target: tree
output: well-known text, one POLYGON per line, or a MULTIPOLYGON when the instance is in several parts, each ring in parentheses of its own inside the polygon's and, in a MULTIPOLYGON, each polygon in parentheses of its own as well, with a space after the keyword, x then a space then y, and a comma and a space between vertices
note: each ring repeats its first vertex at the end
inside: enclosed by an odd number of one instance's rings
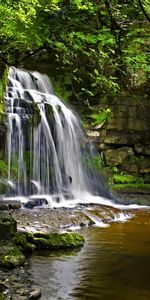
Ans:
POLYGON ((105 101, 106 98, 115 96, 119 89, 129 89, 145 80, 149 77, 148 54, 148 49, 149 43, 148 39, 149 29, 149 9, 147 0, 87 0, 23 0, 19 1, 15 0, 2 0, 0 6, 0 55, 2 60, 9 65, 12 64, 16 66, 22 65, 27 57, 31 55, 48 55, 51 64, 53 64, 56 71, 57 79, 70 89, 75 99, 91 105, 100 101, 105 101))

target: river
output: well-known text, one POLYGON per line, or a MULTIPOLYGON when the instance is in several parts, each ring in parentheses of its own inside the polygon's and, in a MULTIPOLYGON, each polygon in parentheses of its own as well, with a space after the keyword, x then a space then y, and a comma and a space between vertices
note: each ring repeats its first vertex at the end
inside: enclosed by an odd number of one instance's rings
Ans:
POLYGON ((29 275, 33 280, 34 286, 42 288, 42 300, 112 300, 150 300, 150 286, 149 282, 150 276, 150 214, 149 210, 141 210, 136 212, 133 218, 125 222, 115 222, 108 227, 104 228, 93 227, 82 229, 80 232, 85 236, 85 245, 80 251, 58 252, 52 253, 45 256, 41 255, 35 255, 28 260, 29 275))

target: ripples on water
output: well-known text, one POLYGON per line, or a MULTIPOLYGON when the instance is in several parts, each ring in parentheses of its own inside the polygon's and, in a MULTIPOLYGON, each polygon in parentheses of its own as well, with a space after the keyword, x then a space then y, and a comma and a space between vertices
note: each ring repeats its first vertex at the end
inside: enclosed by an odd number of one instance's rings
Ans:
POLYGON ((104 228, 89 228, 82 231, 85 237, 86 242, 84 247, 79 251, 67 251, 52 253, 45 256, 35 256, 29 259, 29 271, 35 286, 41 287, 42 291, 42 300, 101 300, 150 300, 150 286, 149 282, 150 276, 150 213, 144 211, 136 213, 139 214, 131 220, 124 223, 113 223, 110 227, 104 228))

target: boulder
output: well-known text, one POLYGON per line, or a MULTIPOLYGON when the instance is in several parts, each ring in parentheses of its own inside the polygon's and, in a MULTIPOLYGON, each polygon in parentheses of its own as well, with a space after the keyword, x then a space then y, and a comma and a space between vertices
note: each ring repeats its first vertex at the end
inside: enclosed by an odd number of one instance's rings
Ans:
POLYGON ((129 157, 133 156, 134 154, 133 149, 130 147, 120 147, 122 148, 114 149, 109 149, 105 151, 106 164, 109 165, 114 165, 116 166, 121 164, 129 157))
POLYGON ((34 199, 29 199, 29 201, 27 201, 24 205, 25 208, 32 209, 35 207, 40 206, 47 205, 48 203, 48 201, 44 198, 36 198, 34 199))

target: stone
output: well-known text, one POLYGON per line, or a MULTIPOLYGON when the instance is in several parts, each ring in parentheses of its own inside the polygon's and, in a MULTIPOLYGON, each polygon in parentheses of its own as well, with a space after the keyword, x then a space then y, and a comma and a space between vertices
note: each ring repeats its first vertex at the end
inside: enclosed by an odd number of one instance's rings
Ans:
POLYGON ((146 155, 150 155, 150 145, 135 144, 134 149, 136 153, 146 155))
POLYGON ((150 157, 146 157, 144 158, 139 161, 139 173, 150 173, 150 157))
POLYGON ((136 163, 129 161, 124 161, 121 166, 122 166, 122 168, 126 171, 130 173, 138 173, 139 171, 139 165, 136 163))
POLYGON ((134 154, 133 149, 129 147, 123 147, 116 149, 112 149, 106 150, 104 154, 105 154, 106 162, 107 165, 114 165, 116 166, 121 164, 129 157, 133 156, 134 154))
POLYGON ((3 255, 0 255, 0 267, 7 269, 11 269, 15 268, 19 266, 22 266, 25 262, 25 257, 21 251, 20 250, 20 249, 14 246, 12 250, 9 251, 3 255))
POLYGON ((3 211, 0 211, 0 240, 7 240, 11 239, 17 230, 17 223, 15 219, 7 212, 3 211))
POLYGON ((118 133, 114 134, 116 133, 111 134, 107 134, 104 139, 104 143, 107 144, 124 145, 128 144, 128 137, 121 132, 122 133, 118 133))
POLYGON ((46 249, 53 250, 79 248, 83 246, 84 244, 84 240, 83 236, 79 234, 74 232, 68 233, 54 233, 36 232, 38 233, 34 233, 33 238, 34 236, 33 243, 36 247, 37 250, 42 250, 46 249))
POLYGON ((29 201, 25 203, 24 202, 24 207, 30 209, 32 209, 37 206, 47 205, 48 203, 48 201, 44 198, 36 198, 34 199, 29 199, 29 201))
POLYGON ((104 143, 100 143, 100 144, 99 146, 100 150, 105 150, 110 148, 110 146, 109 145, 104 143))
POLYGON ((8 200, 2 199, 4 200, 0 200, 0 210, 5 210, 16 209, 20 209, 21 207, 21 201, 15 200, 8 200))
POLYGON ((39 299, 41 296, 41 289, 39 288, 37 288, 33 290, 29 293, 29 299, 39 299))
POLYGON ((88 130, 86 133, 88 137, 95 137, 93 138, 98 137, 100 136, 100 133, 99 132, 94 130, 92 131, 88 130))

